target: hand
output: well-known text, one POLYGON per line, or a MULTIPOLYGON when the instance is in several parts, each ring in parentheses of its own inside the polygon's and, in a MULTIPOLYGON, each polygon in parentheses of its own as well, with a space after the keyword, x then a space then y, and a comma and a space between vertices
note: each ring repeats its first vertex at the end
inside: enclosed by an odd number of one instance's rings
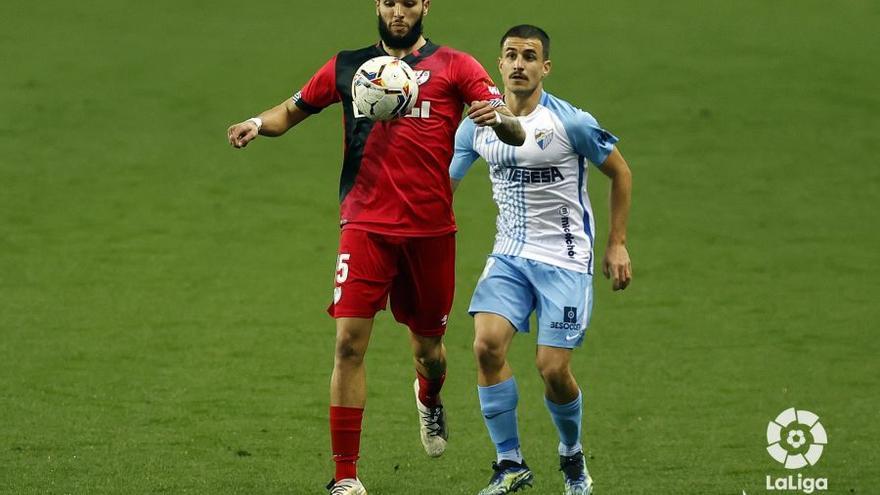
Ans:
POLYGON ((612 279, 612 286, 614 291, 623 290, 628 286, 632 279, 632 269, 629 254, 624 244, 614 244, 607 247, 603 261, 603 272, 606 278, 612 279))
POLYGON ((500 114, 497 113, 496 108, 492 106, 488 101, 476 101, 471 103, 468 113, 468 117, 472 119, 477 126, 482 127, 488 126, 493 127, 500 123, 500 114))
POLYGON ((252 121, 245 121, 229 127, 228 132, 228 139, 230 144, 237 149, 243 148, 258 136, 259 132, 256 124, 252 121))

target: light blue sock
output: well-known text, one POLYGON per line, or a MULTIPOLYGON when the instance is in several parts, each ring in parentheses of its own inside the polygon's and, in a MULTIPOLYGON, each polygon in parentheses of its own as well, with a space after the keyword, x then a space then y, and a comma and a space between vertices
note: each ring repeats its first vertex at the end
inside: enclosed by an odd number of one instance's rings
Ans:
POLYGON ((578 397, 573 401, 567 404, 556 404, 545 397, 545 403, 550 413, 552 419, 558 431, 560 439, 559 450, 560 455, 570 456, 582 451, 582 447, 580 441, 582 413, 582 393, 579 391, 578 397))
POLYGON ((518 427, 517 422, 516 409, 518 402, 518 392, 515 378, 511 378, 495 385, 485 387, 479 386, 478 391, 481 409, 490 437, 495 445, 498 456, 498 462, 505 459, 520 463, 522 462, 522 456, 519 449, 518 427))

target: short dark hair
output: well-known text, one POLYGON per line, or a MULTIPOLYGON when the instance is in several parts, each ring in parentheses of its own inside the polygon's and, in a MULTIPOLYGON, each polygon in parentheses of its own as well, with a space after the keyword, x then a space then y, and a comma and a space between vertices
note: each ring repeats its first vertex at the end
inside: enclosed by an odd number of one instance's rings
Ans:
POLYGON ((550 37, 544 30, 536 26, 527 24, 523 24, 512 27, 508 30, 501 39, 500 46, 503 48, 504 43, 508 38, 513 37, 527 39, 537 39, 541 41, 543 49, 543 56, 545 60, 549 60, 550 50, 550 37))

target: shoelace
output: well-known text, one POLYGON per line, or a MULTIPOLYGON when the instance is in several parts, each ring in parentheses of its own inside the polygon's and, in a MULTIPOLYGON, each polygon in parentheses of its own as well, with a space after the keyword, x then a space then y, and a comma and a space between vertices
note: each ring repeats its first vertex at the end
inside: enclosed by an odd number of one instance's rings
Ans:
POLYGON ((424 421, 429 436, 441 436, 443 428, 442 421, 442 411, 443 407, 441 404, 440 406, 429 408, 425 411, 420 413, 424 421))
POLYGON ((502 464, 493 461, 492 465, 493 473, 492 477, 490 479, 490 484, 495 482, 501 478, 508 469, 514 467, 518 467, 515 463, 504 465, 502 465, 511 461, 502 461, 502 464))
POLYGON ((565 457, 560 466, 559 470, 563 472, 568 479, 577 482, 585 481, 585 474, 583 468, 583 453, 568 457, 565 457))
POLYGON ((490 484, 495 482, 502 476, 505 469, 496 462, 494 460, 492 464, 493 474, 490 480, 490 484))

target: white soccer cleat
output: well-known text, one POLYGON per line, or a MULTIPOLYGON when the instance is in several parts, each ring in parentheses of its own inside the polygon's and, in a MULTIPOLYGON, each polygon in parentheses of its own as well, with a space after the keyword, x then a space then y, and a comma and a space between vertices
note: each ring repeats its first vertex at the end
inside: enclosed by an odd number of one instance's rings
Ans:
POLYGON ((564 484, 564 495, 592 495, 593 491, 593 481, 587 469, 585 457, 581 451, 572 456, 560 456, 560 470, 563 474, 564 484))
POLYGON ((446 448, 448 438, 448 434, 445 410, 441 402, 437 407, 430 408, 421 403, 419 399, 419 382, 417 378, 414 383, 414 390, 419 417, 421 442, 427 454, 431 457, 438 457, 443 454, 446 448))
POLYGON ((367 495, 365 488, 359 480, 355 478, 348 478, 337 481, 333 480, 328 484, 327 488, 329 492, 329 495, 367 495))

